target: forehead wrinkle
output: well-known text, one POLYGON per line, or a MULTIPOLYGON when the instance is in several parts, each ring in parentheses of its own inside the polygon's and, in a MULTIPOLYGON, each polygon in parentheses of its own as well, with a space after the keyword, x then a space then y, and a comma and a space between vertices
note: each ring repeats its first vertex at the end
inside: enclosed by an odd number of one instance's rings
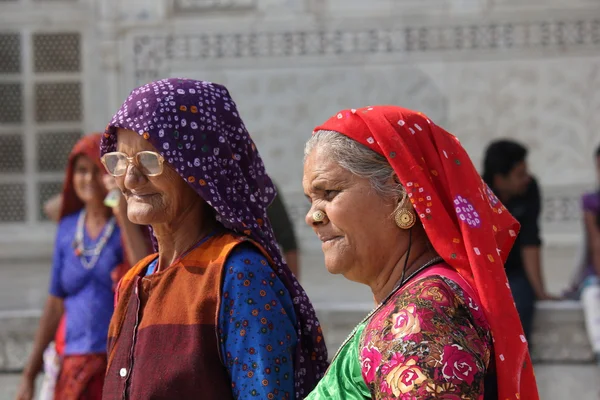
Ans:
POLYGON ((326 183, 329 185, 346 185, 352 183, 354 177, 353 177, 351 173, 340 166, 337 162, 325 157, 322 150, 320 150, 316 153, 312 152, 309 157, 310 169, 310 173, 303 178, 303 186, 305 186, 305 195, 308 196, 307 192, 322 190, 319 187, 321 183, 326 183))
POLYGON ((135 132, 122 129, 117 130, 117 151, 122 152, 128 155, 128 156, 132 156, 138 152, 143 151, 157 151, 155 147, 148 141, 144 139, 139 135, 135 132))
POLYGON ((326 179, 333 179, 329 176, 333 175, 336 176, 344 175, 348 172, 343 168, 336 162, 330 159, 326 159, 324 162, 320 159, 325 156, 321 154, 314 163, 317 166, 313 168, 311 176, 311 181, 313 181, 320 177, 324 175, 326 179))
POLYGON ((315 174, 311 182, 311 188, 314 190, 322 190, 324 185, 331 189, 338 189, 342 186, 346 186, 351 184, 354 181, 353 176, 348 177, 347 175, 352 175, 341 168, 333 172, 330 170, 325 170, 319 174, 315 174))

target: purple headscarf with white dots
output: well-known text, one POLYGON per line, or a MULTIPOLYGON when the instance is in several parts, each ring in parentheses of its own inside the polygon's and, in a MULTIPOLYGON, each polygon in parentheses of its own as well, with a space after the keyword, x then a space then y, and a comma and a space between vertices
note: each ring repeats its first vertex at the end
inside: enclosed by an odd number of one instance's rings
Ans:
POLYGON ((228 91, 224 86, 209 82, 184 79, 165 79, 145 85, 133 90, 106 128, 101 144, 102 154, 116 150, 118 128, 135 131, 149 141, 165 159, 170 166, 216 211, 216 218, 225 227, 239 234, 247 236, 261 245, 274 261, 276 272, 292 296, 297 320, 298 343, 295 355, 295 373, 296 397, 301 399, 312 390, 327 368, 327 353, 320 326, 313 308, 305 292, 282 259, 275 237, 265 211, 276 195, 274 186, 266 172, 259 153, 246 128, 228 91))

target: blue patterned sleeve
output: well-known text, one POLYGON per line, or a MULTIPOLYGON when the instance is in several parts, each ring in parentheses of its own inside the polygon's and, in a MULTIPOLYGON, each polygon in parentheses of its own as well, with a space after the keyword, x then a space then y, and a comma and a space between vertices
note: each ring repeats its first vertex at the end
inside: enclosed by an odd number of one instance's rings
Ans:
POLYGON ((295 327, 296 321, 291 296, 260 251, 250 244, 245 244, 237 247, 227 259, 221 301, 219 320, 219 330, 221 338, 221 349, 226 367, 231 379, 234 398, 238 400, 253 399, 294 399, 294 356, 297 339, 295 327))

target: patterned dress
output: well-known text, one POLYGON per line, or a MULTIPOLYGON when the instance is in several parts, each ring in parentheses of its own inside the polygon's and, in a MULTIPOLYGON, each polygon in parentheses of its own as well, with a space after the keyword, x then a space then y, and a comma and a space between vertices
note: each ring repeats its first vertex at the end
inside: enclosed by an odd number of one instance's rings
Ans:
MULTIPOLYGON (((250 244, 245 244, 233 250, 226 263, 222 290, 218 329, 221 340, 221 353, 231 381, 231 386, 234 398, 239 400, 260 398, 269 399, 294 399, 294 350, 298 337, 295 330, 296 316, 290 294, 260 251, 250 244)), ((148 265, 146 276, 151 275, 156 269, 158 257, 148 265)), ((211 237, 207 236, 199 245, 211 237)))
POLYGON ((242 245, 235 249, 227 260, 222 294, 218 328, 221 336, 221 351, 224 356, 224 362, 231 379, 234 399, 294 399, 294 377, 293 362, 297 336, 295 330, 296 318, 290 294, 262 254, 253 245, 242 245))
POLYGON ((446 399, 484 399, 484 381, 490 369, 492 342, 489 326, 473 293, 461 277, 446 266, 427 269, 398 291, 364 323, 359 325, 356 331, 338 353, 326 375, 307 399, 402 399, 406 400, 439 398, 446 399))
MULTIPOLYGON (((260 251, 250 244, 244 244, 233 250, 226 262, 218 324, 220 340, 220 350, 231 381, 233 396, 237 400, 262 398, 267 399, 294 399, 294 380, 293 361, 297 335, 295 331, 296 318, 290 294, 260 251)), ((148 265, 146 276, 153 274, 157 264, 158 258, 148 265)), ((211 236, 207 236, 199 245, 208 240, 211 236)))

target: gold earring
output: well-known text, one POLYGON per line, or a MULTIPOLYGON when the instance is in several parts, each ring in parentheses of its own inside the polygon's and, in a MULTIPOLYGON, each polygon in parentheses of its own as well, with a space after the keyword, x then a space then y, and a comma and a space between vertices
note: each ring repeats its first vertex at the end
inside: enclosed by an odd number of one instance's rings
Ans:
POLYGON ((395 215, 395 221, 398 227, 402 229, 410 229, 415 225, 416 221, 416 217, 415 213, 405 208, 400 208, 395 215))
POLYGON ((323 211, 319 210, 317 211, 316 211, 312 214, 312 218, 314 222, 322 222, 324 219, 326 215, 323 211))

